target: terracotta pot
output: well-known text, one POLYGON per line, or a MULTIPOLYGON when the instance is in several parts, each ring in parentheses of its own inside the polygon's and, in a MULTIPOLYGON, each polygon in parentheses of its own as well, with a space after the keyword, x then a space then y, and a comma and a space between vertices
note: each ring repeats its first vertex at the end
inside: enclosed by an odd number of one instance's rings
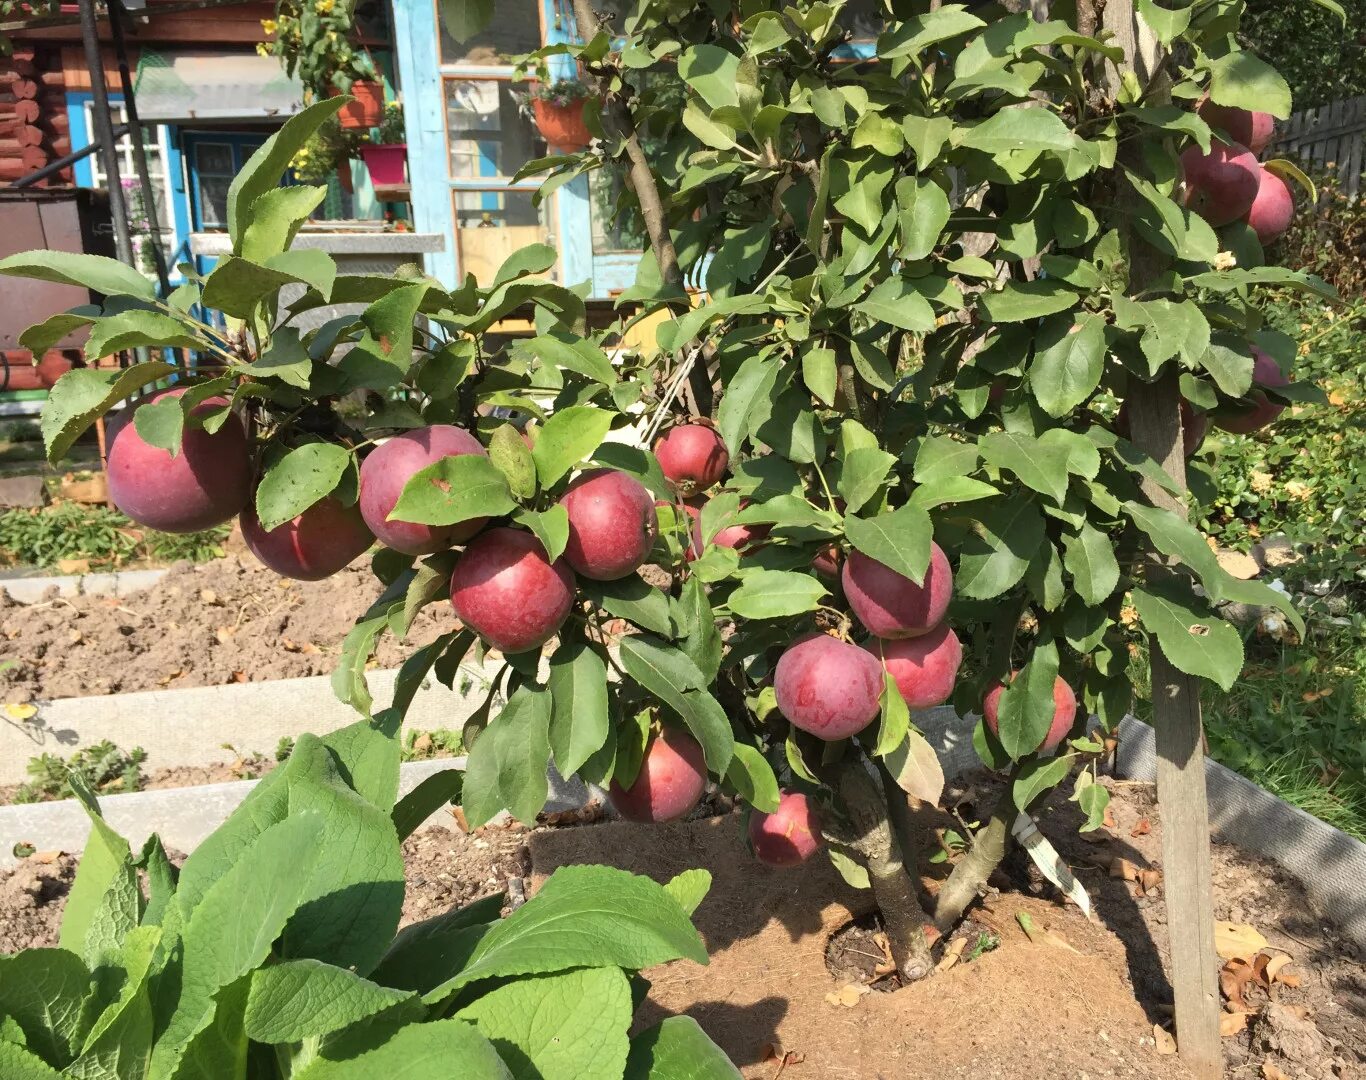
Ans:
POLYGON ((354 100, 346 105, 339 113, 339 120, 342 127, 348 129, 367 129, 379 126, 383 119, 384 107, 384 88, 382 83, 370 81, 356 81, 352 86, 350 93, 354 100))
POLYGON ((368 145, 361 147, 360 152, 368 171, 373 186, 377 188, 390 188, 401 185, 405 182, 406 144, 389 144, 387 145, 368 145))
POLYGON ((533 102, 533 109, 539 131, 551 149, 569 154, 585 148, 590 144, 592 136, 584 119, 585 100, 577 100, 567 105, 557 105, 552 102, 537 98, 533 102))

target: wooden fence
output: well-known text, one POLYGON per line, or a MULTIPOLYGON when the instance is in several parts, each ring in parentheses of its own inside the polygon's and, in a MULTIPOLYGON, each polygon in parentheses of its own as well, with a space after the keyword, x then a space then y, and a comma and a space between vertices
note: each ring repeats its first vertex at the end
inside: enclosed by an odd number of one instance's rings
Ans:
POLYGON ((1355 199, 1363 188, 1363 175, 1366 171, 1366 95, 1329 103, 1319 108, 1297 112, 1287 121, 1278 125, 1277 136, 1270 153, 1275 156, 1297 157, 1317 171, 1335 164, 1345 194, 1355 199))

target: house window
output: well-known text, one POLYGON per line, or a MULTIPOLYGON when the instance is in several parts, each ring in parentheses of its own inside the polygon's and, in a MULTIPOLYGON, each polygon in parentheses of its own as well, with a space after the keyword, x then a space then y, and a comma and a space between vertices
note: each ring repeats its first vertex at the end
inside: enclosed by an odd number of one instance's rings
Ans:
MULTIPOLYGON (((449 32, 439 13, 441 62, 445 65, 497 66, 507 64, 507 57, 531 52, 541 47, 541 29, 540 0, 498 0, 497 11, 493 26, 462 44, 457 42, 449 32)), ((564 7, 569 8, 569 2, 565 0, 564 7)))
MULTIPOLYGON (((169 235, 173 218, 171 207, 172 192, 167 165, 169 158, 167 130, 164 126, 150 127, 144 126, 142 132, 152 193, 151 205, 146 206, 149 215, 154 214, 156 227, 165 235, 169 235)), ((115 142, 120 172, 126 190, 139 188, 131 133, 125 133, 115 142)), ((93 187, 108 189, 108 180, 102 155, 97 153, 89 156, 93 187)), ((122 104, 110 102, 110 109, 113 126, 117 127, 127 122, 126 113, 122 104)), ((85 102, 86 131, 94 131, 93 103, 85 102)))
POLYGON ((228 193, 235 175, 233 146, 228 143, 219 143, 204 141, 195 143, 193 150, 193 173, 200 225, 204 228, 215 228, 226 227, 227 219, 228 193))
POLYGON ((446 114, 451 178, 460 180, 510 178, 528 161, 546 154, 546 149, 533 123, 525 114, 514 93, 513 84, 506 79, 479 79, 448 77, 445 81, 446 114))

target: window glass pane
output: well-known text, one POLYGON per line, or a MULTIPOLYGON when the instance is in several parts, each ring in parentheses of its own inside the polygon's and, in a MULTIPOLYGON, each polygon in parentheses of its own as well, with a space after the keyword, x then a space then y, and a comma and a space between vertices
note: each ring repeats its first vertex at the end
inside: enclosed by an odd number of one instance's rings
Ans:
POLYGON ((624 211, 618 213, 618 201, 624 185, 620 175, 611 170, 600 169, 589 172, 590 208, 594 254, 622 251, 640 251, 644 249, 646 236, 638 211, 629 201, 624 211))
POLYGON ((445 86, 450 173, 455 178, 511 178, 526 161, 545 155, 545 146, 532 120, 523 114, 512 92, 512 84, 504 80, 446 79, 445 86))
POLYGON ((521 247, 549 239, 545 216, 546 204, 539 208, 533 206, 531 192, 516 191, 453 192, 461 275, 471 273, 483 284, 487 285, 506 258, 521 247))
POLYGON ((196 186, 202 225, 206 227, 220 227, 226 225, 228 192, 234 175, 233 150, 231 144, 209 143, 196 143, 194 150, 196 186))
POLYGON ((530 52, 540 47, 540 0, 497 0, 494 23, 489 30, 476 36, 463 44, 457 43, 438 16, 442 62, 448 64, 461 63, 484 66, 506 64, 506 57, 530 52))

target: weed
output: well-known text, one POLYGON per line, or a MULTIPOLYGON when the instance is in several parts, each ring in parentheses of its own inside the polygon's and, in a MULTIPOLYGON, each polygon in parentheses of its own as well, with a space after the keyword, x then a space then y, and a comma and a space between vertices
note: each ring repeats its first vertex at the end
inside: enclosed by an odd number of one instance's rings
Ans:
POLYGON ((222 556, 228 525, 200 533, 173 535, 142 529, 114 509, 71 502, 62 502, 40 509, 11 509, 0 513, 0 563, 50 568, 65 560, 85 560, 92 566, 118 566, 141 561, 168 563, 184 560, 199 562, 222 556))
POLYGON ((92 746, 78 750, 67 759, 51 754, 43 754, 29 760, 27 771, 31 779, 20 787, 13 798, 16 803, 30 803, 56 800, 71 797, 70 776, 78 773, 93 790, 105 794, 138 791, 143 785, 142 765, 148 756, 140 746, 126 752, 110 741, 106 740, 92 746))
POLYGON ((408 731, 405 735, 402 754, 404 761, 426 760, 460 755, 465 753, 461 733, 444 729, 433 731, 408 731))

